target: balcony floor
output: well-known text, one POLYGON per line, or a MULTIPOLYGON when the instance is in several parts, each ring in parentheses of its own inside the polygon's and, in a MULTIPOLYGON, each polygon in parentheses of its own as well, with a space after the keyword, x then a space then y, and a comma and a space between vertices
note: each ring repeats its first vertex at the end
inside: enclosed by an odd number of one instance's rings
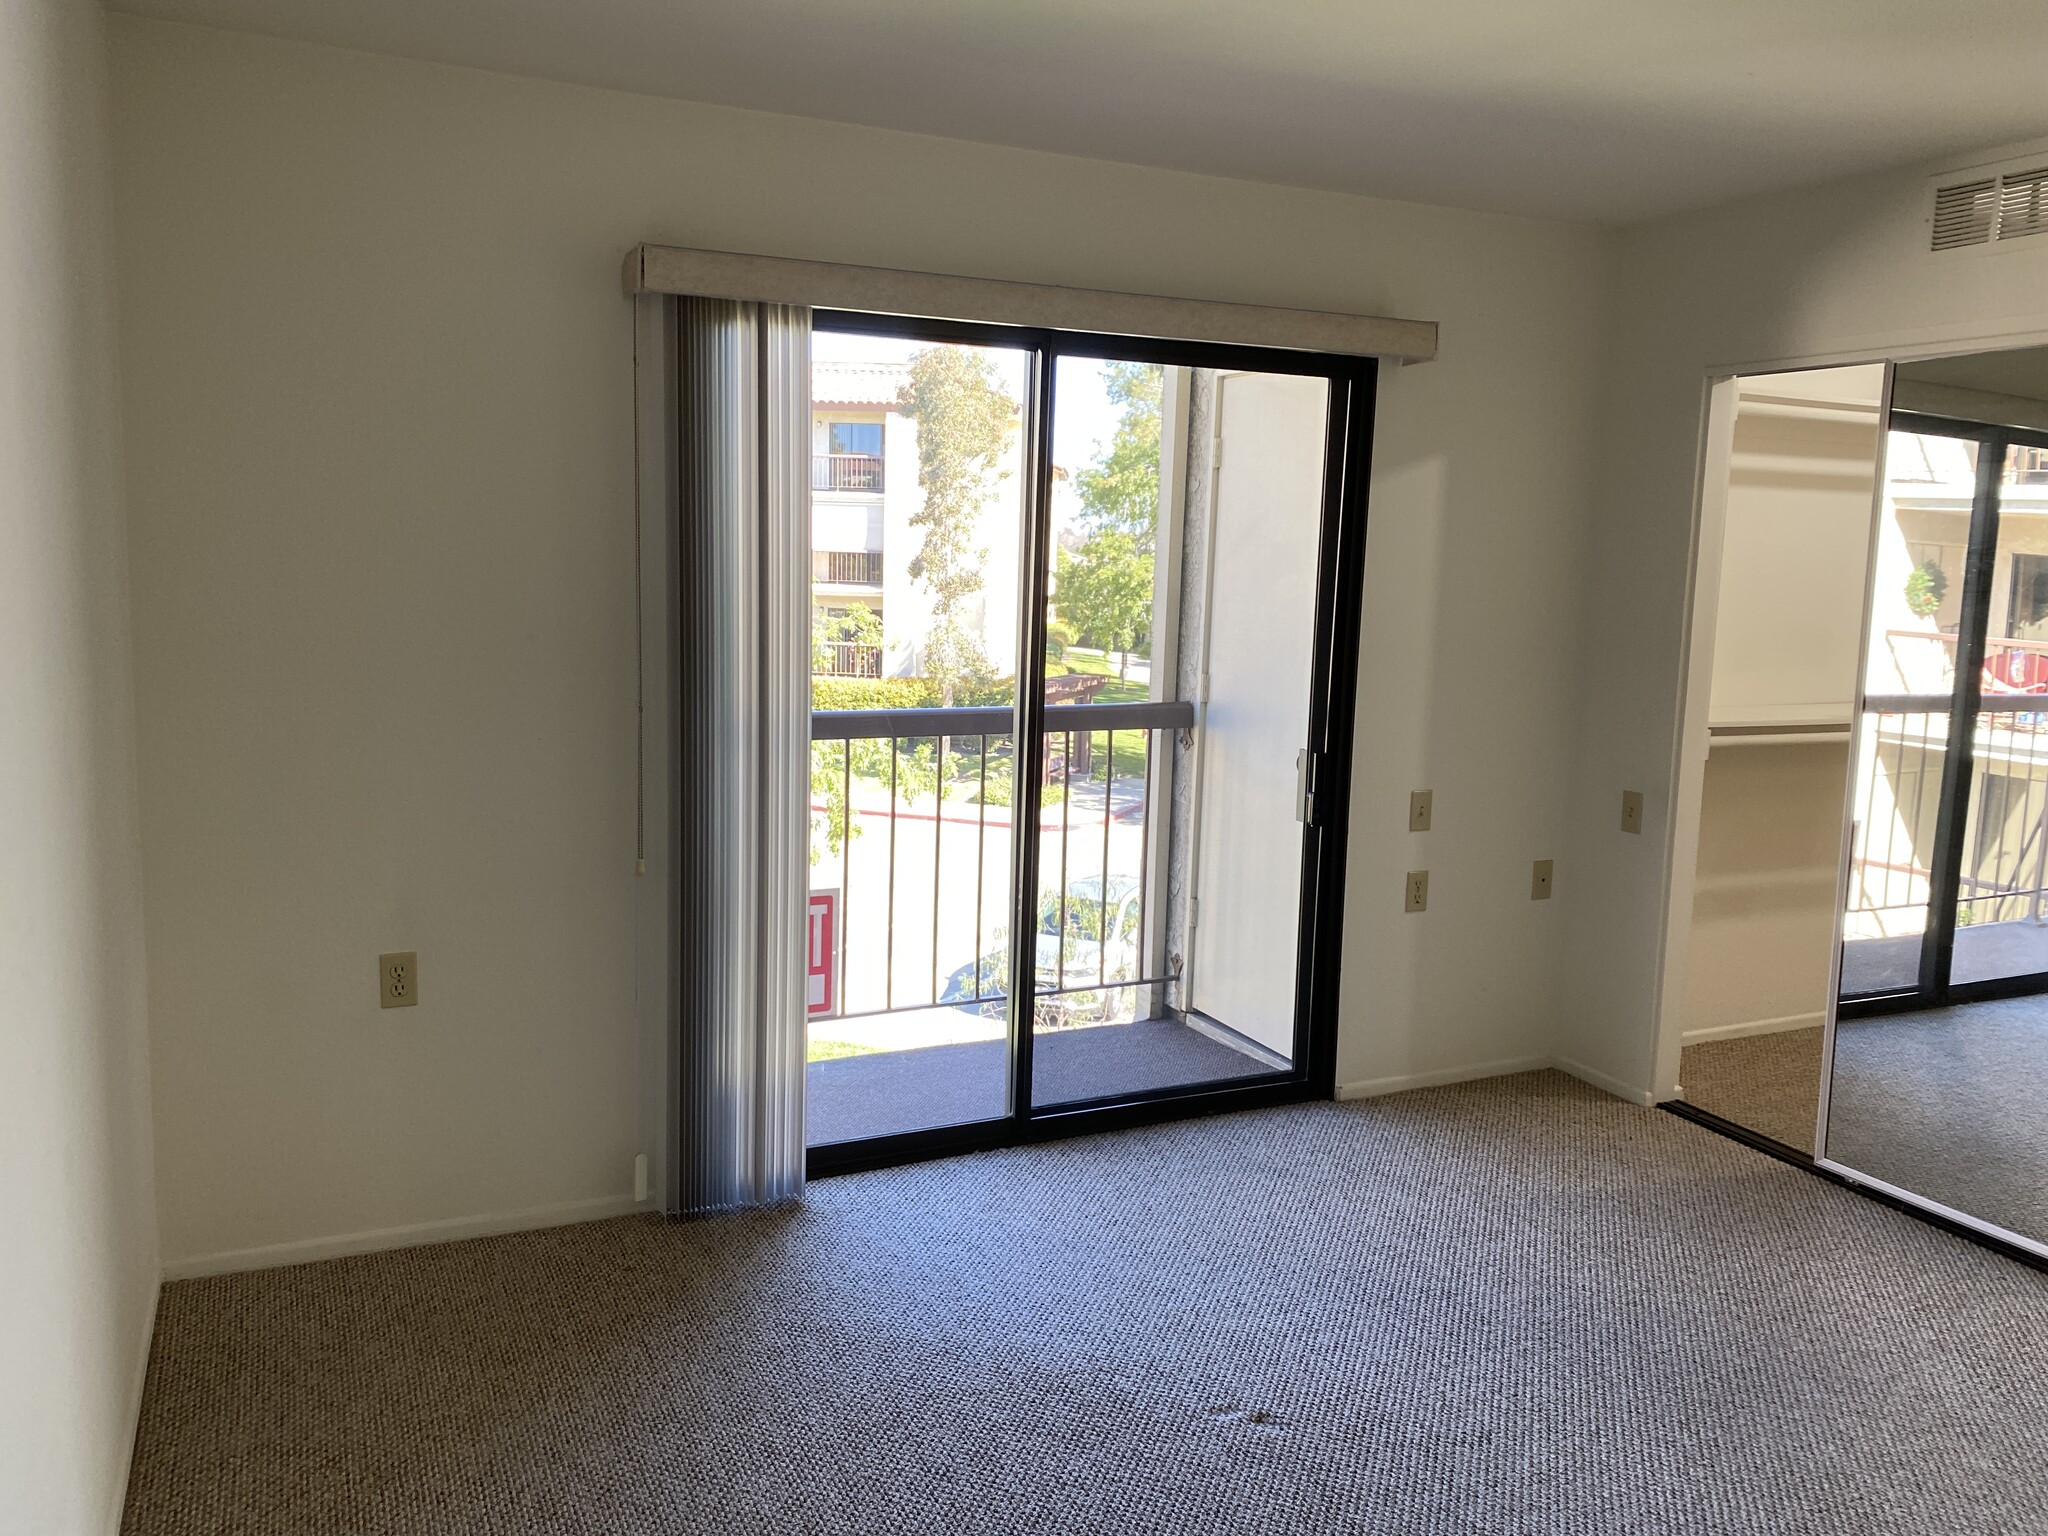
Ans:
MULTIPOLYGON (((999 1118, 1004 1113, 1006 1041, 994 1040, 874 1053, 810 1063, 807 1081, 807 1133, 812 1145, 999 1118)), ((1153 1020, 1041 1032, 1035 1036, 1033 1060, 1038 1102, 1045 1104, 1261 1075, 1275 1070, 1269 1063, 1172 1019, 1153 1020)))
MULTIPOLYGON (((2048 927, 2024 920, 1961 927, 1956 931, 1951 980, 1957 983, 2048 972, 2048 927)), ((1921 946, 1919 934, 1883 938, 1851 940, 1844 945, 1840 994, 1848 998, 1913 988, 1917 976, 1921 946)))

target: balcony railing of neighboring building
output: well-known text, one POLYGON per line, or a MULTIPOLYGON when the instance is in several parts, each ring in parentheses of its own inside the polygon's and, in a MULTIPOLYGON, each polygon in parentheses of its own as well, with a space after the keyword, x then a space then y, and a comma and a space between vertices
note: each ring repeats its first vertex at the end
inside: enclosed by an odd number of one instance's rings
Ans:
POLYGON ((854 678, 880 678, 882 674, 882 652, 880 647, 850 642, 830 642, 825 667, 819 675, 854 678))
POLYGON ((884 459, 878 455, 856 454, 814 454, 812 488, 816 491, 877 492, 884 490, 884 459))
MULTIPOLYGON (((2039 709, 2020 709, 2012 721, 2015 728, 2048 732, 2048 640, 1987 636, 1981 690, 1987 700, 2018 694, 2043 699, 2039 709)), ((1939 665, 1952 678, 1958 635, 1949 631, 1887 629, 1883 637, 1892 656, 1904 666, 1918 666, 1918 658, 1913 654, 1929 645, 1940 645, 1944 654, 1939 665)))
POLYGON ((1012 920, 1008 878, 1015 801, 1038 802, 1040 887, 1035 976, 1039 1027, 1098 1021, 1129 1009, 1138 989, 1167 985, 1171 977, 1146 974, 1152 887, 1150 773, 1164 735, 1193 725, 1192 705, 1169 702, 1108 705, 1048 704, 1044 782, 1056 797, 1014 791, 1014 714, 1008 706, 813 712, 813 849, 833 848, 825 886, 838 892, 836 1016, 857 1017, 943 1007, 989 1011, 1006 1002, 1012 920))
POLYGON ((883 582, 883 557, 881 551, 858 551, 814 550, 813 554, 812 579, 814 583, 879 587, 883 582))

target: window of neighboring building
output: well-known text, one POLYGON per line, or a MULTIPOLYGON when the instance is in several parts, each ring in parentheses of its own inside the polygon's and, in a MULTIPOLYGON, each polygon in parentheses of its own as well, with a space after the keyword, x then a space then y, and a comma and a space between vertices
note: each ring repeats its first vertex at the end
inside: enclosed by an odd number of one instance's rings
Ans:
POLYGON ((881 456, 883 425, 878 422, 856 422, 837 421, 829 423, 828 440, 828 452, 835 455, 881 456))
POLYGON ((2048 556, 2017 552, 2013 557, 2007 629, 2007 638, 2042 639, 2048 631, 2048 572, 2048 556))

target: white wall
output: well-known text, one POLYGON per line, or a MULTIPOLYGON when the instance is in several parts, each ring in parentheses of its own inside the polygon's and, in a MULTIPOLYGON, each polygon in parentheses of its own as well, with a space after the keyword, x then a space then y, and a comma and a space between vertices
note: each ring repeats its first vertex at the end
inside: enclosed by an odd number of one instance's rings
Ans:
POLYGON ((1611 234, 1577 227, 1239 183, 551 84, 126 18, 115 22, 124 329, 134 476, 135 598, 164 1245, 173 1266, 259 1261, 374 1229, 611 1208, 641 1147, 632 969, 634 886, 629 311, 617 288, 622 251, 643 240, 1441 320, 1442 360, 1386 375, 1379 418, 1340 1081, 1388 1081, 1543 1055, 1555 1019, 1563 909, 1576 897, 1568 858, 1553 903, 1528 901, 1529 860, 1561 848, 1574 593, 1611 234), (421 1006, 384 1014, 374 1007, 374 955, 400 946, 420 951, 421 1006), (1402 872, 1432 866, 1432 911, 1401 915, 1402 872), (1435 788, 1438 831, 1405 832, 1407 791, 1435 788))
POLYGON ((1705 381, 1710 372, 1758 372, 1792 364, 1847 362, 2015 343, 2048 334, 2048 241, 1990 256, 1940 260, 1925 253, 1924 174, 1918 170, 1847 180, 1639 226, 1623 236, 1616 339, 1603 419, 1604 476, 1587 549, 1571 797, 1571 849, 1584 897, 1571 905, 1568 975, 1559 1047, 1566 1056, 1633 1092, 1666 1096, 1677 1085, 1678 1008, 1658 1025, 1660 1000, 1675 998, 1683 980, 1660 972, 1672 848, 1683 638, 1687 631, 1695 495, 1705 381), (1618 830, 1619 795, 1627 787, 1648 792, 1647 827, 1639 837, 1618 830))
POLYGON ((117 1523, 156 1291, 157 1249, 153 1204, 125 566, 105 200, 104 45, 98 8, 68 0, 0 0, 0 974, 0 1221, 0 1531, 40 1536, 111 1532, 117 1523))

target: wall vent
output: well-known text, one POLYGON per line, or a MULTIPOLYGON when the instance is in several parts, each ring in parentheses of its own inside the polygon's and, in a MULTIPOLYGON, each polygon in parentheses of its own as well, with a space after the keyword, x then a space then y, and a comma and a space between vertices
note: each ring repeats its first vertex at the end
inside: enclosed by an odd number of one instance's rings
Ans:
POLYGON ((2009 174, 2001 178, 1998 238, 2008 239, 2048 232, 2048 165, 2022 173, 2009 174))
POLYGON ((1985 179, 1939 188, 1936 192, 1931 249, 1940 251, 1987 243, 1992 237, 1998 203, 1997 198, 1998 178, 1985 179))
POLYGON ((1938 252, 1985 245, 2026 236, 2048 233, 2048 165, 1939 186, 1935 189, 1930 248, 1938 252))

